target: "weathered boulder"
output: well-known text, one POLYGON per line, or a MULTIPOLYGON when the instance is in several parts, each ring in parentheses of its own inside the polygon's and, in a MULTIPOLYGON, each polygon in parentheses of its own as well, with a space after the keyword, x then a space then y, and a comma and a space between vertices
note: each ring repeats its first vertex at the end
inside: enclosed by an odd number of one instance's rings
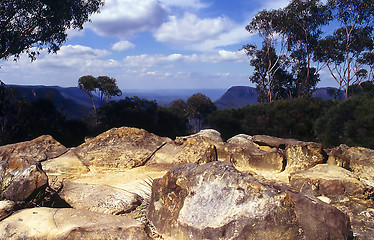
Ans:
POLYGON ((64 181, 62 191, 58 195, 64 200, 71 206, 76 209, 84 209, 92 211, 116 215, 125 213, 129 212, 134 209, 141 204, 141 199, 139 195, 121 189, 103 185, 98 185, 78 183, 69 181, 64 181))
POLYGON ((79 210, 68 208, 55 209, 42 207, 37 208, 21 210, 0 222, 0 239, 131 239, 138 240, 149 239, 144 230, 144 225, 124 216, 116 216, 83 210, 79 210))
POLYGON ((347 214, 350 218, 351 226, 355 237, 357 237, 353 239, 362 240, 369 240, 373 239, 374 233, 374 204, 372 200, 365 200, 354 198, 349 197, 345 201, 341 201, 336 203, 332 203, 332 205, 347 214))
POLYGON ((222 137, 221 139, 221 135, 217 130, 211 129, 203 129, 205 130, 200 130, 198 133, 187 136, 182 137, 178 137, 177 136, 176 141, 183 141, 186 139, 190 138, 194 138, 198 136, 206 137, 207 138, 214 142, 220 143, 218 142, 223 142, 222 137))
POLYGON ((218 159, 222 161, 231 162, 237 169, 245 171, 261 171, 280 172, 284 170, 286 164, 284 155, 283 150, 276 148, 266 147, 260 146, 253 142, 251 136, 243 134, 240 134, 228 139, 226 143, 217 144, 218 159))
POLYGON ((75 153, 71 150, 69 150, 69 151, 62 155, 56 158, 50 159, 41 163, 44 171, 48 174, 81 174, 86 173, 90 171, 88 167, 85 165, 83 163, 75 153))
POLYGON ((287 161, 287 166, 285 170, 289 173, 305 170, 314 167, 315 165, 325 163, 327 157, 322 147, 322 144, 318 143, 310 142, 298 142, 293 144, 286 144, 286 148, 285 153, 287 161))
POLYGON ((335 208, 320 201, 290 190, 285 187, 274 185, 260 181, 252 176, 238 171, 230 164, 218 161, 203 165, 189 164, 173 168, 161 179, 155 179, 153 183, 151 200, 147 214, 148 218, 153 224, 158 232, 173 239, 305 239, 343 239, 352 237, 349 220, 345 214, 335 208))
POLYGON ((168 138, 160 137, 141 129, 125 127, 111 129, 105 132, 92 139, 72 150, 80 158, 84 165, 92 167, 111 168, 122 168, 129 169, 144 165, 154 153, 157 150, 167 142, 172 141, 168 138))
POLYGON ((294 145, 300 143, 300 141, 293 139, 288 139, 275 137, 271 136, 263 135, 255 135, 252 137, 252 141, 260 145, 264 145, 272 147, 280 148, 285 149, 286 145, 294 145))
POLYGON ((366 194, 373 193, 373 189, 359 181, 351 172, 343 168, 327 164, 319 164, 314 167, 307 170, 291 173, 289 177, 290 184, 294 187, 299 191, 305 194, 313 196, 326 196, 333 199, 341 199, 347 196, 352 196, 365 199, 369 196, 366 194))
POLYGON ((284 154, 282 150, 275 148, 273 148, 267 151, 262 150, 252 142, 248 142, 247 144, 243 144, 244 142, 233 144, 235 143, 228 143, 217 145, 218 158, 223 161, 230 162, 239 170, 261 171, 280 172, 284 170, 286 164, 284 154))
POLYGON ((178 138, 174 141, 166 143, 163 147, 158 150, 149 160, 146 164, 146 166, 151 166, 165 168, 188 163, 192 163, 203 164, 208 162, 217 161, 217 153, 214 141, 210 140, 210 138, 203 136, 197 135, 193 137, 182 138, 178 138))
POLYGON ((347 163, 347 169, 351 170, 361 181, 370 186, 374 187, 374 150, 366 148, 360 147, 352 147, 343 152, 341 157, 341 161, 347 163))
POLYGON ((8 200, 2 200, 4 201, 0 201, 0 221, 10 215, 14 210, 16 205, 15 202, 8 200))
POLYGON ((305 170, 319 164, 325 163, 327 156, 322 147, 322 144, 318 143, 310 142, 304 142, 293 139, 286 139, 269 136, 263 135, 256 135, 252 137, 252 141, 256 143, 256 144, 285 149, 285 157, 287 162, 287 166, 285 170, 289 173, 298 171, 305 170))
POLYGON ((0 161, 0 199, 6 199, 14 201, 23 201, 30 197, 33 193, 46 187, 48 183, 48 178, 44 171, 42 170, 40 162, 37 162, 32 159, 21 157, 13 157, 0 161))
POLYGON ((237 135, 232 137, 227 140, 227 143, 242 145, 251 144, 253 143, 252 136, 244 134, 239 134, 237 135))
POLYGON ((325 150, 328 156, 327 164, 334 165, 347 169, 349 169, 349 162, 346 161, 346 159, 342 159, 342 156, 345 151, 349 149, 348 145, 342 144, 341 145, 335 148, 325 150))
POLYGON ((43 135, 33 140, 9 145, 0 146, 0 161, 7 161, 12 158, 17 158, 26 157, 31 160, 38 161, 43 161, 48 159, 55 158, 61 155, 67 151, 67 148, 48 135, 43 135))

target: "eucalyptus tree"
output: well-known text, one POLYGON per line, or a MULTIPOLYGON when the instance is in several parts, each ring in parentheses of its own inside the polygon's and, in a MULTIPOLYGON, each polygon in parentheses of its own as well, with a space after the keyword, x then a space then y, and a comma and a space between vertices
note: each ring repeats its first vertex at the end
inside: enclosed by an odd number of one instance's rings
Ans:
POLYGON ((217 109, 213 102, 212 102, 210 98, 205 95, 200 93, 196 93, 189 97, 187 101, 185 106, 187 115, 190 119, 191 120, 195 120, 194 126, 195 128, 195 132, 197 132, 201 129, 202 125, 206 120, 209 114, 213 113, 217 109))
POLYGON ((122 91, 118 88, 115 77, 113 78, 106 76, 99 76, 97 79, 97 88, 99 96, 100 102, 100 106, 102 106, 104 102, 108 101, 109 100, 114 96, 120 96, 122 95, 122 91))
POLYGON ((0 59, 9 59, 12 55, 16 61, 24 51, 33 61, 42 49, 47 48, 49 52, 57 52, 67 38, 67 30, 72 28, 75 29, 82 29, 85 22, 89 21, 90 15, 99 11, 99 8, 104 4, 104 0, 1 0, 0 5, 0 59))
POLYGON ((294 97, 304 96, 310 96, 312 92, 319 80, 318 70, 321 70, 317 67, 313 66, 313 57, 315 48, 323 32, 322 32, 321 28, 329 22, 330 16, 327 6, 323 4, 320 0, 310 0, 306 1, 298 0, 293 0, 282 10, 281 23, 279 26, 280 33, 287 39, 287 47, 290 54, 290 58, 294 80, 293 83, 293 93, 294 97))
POLYGON ((96 108, 94 102, 94 94, 97 90, 99 86, 99 85, 97 80, 98 79, 91 75, 87 75, 79 78, 78 83, 78 87, 86 92, 86 93, 89 97, 90 98, 94 113, 95 117, 97 113, 96 108))
POLYGON ((370 57, 373 53, 374 43, 373 37, 374 33, 374 2, 371 0, 328 0, 328 6, 332 13, 333 20, 340 26, 331 34, 319 41, 318 48, 318 52, 314 60, 325 63, 332 77, 339 85, 340 89, 344 89, 346 98, 349 98, 349 87, 354 84, 358 84, 368 78, 367 71, 365 65, 370 65, 370 57))
POLYGON ((281 10, 270 10, 272 11, 263 10, 256 15, 252 20, 249 25, 246 26, 246 30, 251 34, 258 34, 262 39, 262 45, 261 49, 252 44, 248 44, 242 47, 250 59, 250 65, 254 67, 254 72, 250 79, 250 81, 256 84, 256 88, 260 93, 261 99, 267 102, 272 102, 278 93, 275 89, 279 89, 283 84, 281 78, 278 78, 279 72, 284 71, 285 66, 287 65, 288 51, 287 51, 285 38, 281 35, 279 35, 279 25, 281 22, 282 14, 281 10))

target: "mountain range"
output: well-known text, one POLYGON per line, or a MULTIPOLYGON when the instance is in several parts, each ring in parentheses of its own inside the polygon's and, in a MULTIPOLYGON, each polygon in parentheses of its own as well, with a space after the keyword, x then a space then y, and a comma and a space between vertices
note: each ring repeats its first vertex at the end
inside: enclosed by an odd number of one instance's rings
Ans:
MULTIPOLYGON (((204 94, 212 100, 219 109, 232 108, 239 108, 248 105, 258 104, 257 98, 259 94, 253 87, 243 86, 234 86, 227 90, 221 89, 179 89, 157 90, 135 90, 123 91, 122 96, 115 99, 114 100, 122 99, 126 97, 131 97, 135 96, 149 100, 154 100, 160 105, 169 105, 173 100, 180 99, 186 100, 195 93, 200 93, 204 94)), ((76 87, 71 87, 65 88, 57 86, 35 86, 13 85, 7 85, 15 89, 16 98, 24 97, 28 101, 34 101, 40 98, 48 98, 52 99, 57 109, 64 113, 66 117, 73 119, 79 119, 92 112, 91 100, 83 90, 76 87)), ((319 88, 313 93, 313 97, 318 97, 324 99, 331 98, 330 90, 337 90, 333 88, 319 88)), ((94 98, 95 103, 98 103, 98 97, 94 98)))
MULTIPOLYGON (((243 107, 249 105, 254 105, 259 103, 258 100, 259 93, 257 92, 255 88, 246 86, 233 86, 224 93, 219 99, 215 101, 216 106, 220 109, 233 108, 238 108, 243 107)), ((332 93, 337 91, 337 88, 327 87, 322 88, 318 88, 313 92, 312 97, 319 98, 325 100, 333 98, 332 93)), ((341 90, 338 97, 344 98, 344 94, 341 90)))

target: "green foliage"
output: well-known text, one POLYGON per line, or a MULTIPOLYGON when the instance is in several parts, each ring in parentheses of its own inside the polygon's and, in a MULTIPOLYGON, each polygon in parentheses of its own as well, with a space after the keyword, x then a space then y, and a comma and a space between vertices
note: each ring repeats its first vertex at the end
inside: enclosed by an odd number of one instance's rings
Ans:
POLYGON ((329 0, 327 5, 332 14, 332 18, 339 23, 339 27, 332 34, 327 36, 323 39, 319 40, 316 50, 316 54, 314 60, 325 63, 331 75, 339 85, 341 89, 344 89, 346 98, 349 98, 349 89, 351 85, 358 84, 366 80, 371 80, 366 68, 371 65, 370 58, 373 54, 374 44, 373 36, 374 32, 374 15, 372 14, 374 10, 374 4, 372 0, 359 0, 355 1, 347 0, 329 0))
POLYGON ((100 106, 102 106, 103 103, 111 99, 111 97, 116 96, 121 96, 122 94, 121 90, 118 87, 116 81, 116 79, 108 77, 109 76, 99 76, 97 79, 98 86, 97 89, 99 93, 100 102, 100 106))
POLYGON ((78 29, 82 29, 84 23, 88 21, 91 14, 99 11, 99 8, 105 3, 101 0, 72 0, 68 1, 64 0, 55 0, 51 1, 43 0, 2 0, 0 4, 0 59, 7 59, 13 55, 16 60, 22 52, 26 52, 33 61, 41 49, 47 48, 49 52, 56 52, 66 40, 67 36, 67 30, 71 28, 78 29))
POLYGON ((267 102, 282 98, 310 97, 319 81, 319 72, 323 67, 327 68, 332 77, 339 84, 339 88, 345 90, 345 97, 349 98, 349 86, 373 79, 374 60, 374 42, 373 38, 374 32, 374 4, 372 0, 329 0, 325 3, 320 0, 310 0, 306 1, 292 0, 285 8, 274 10, 264 10, 258 13, 246 27, 246 30, 252 34, 258 34, 262 39, 262 49, 251 44, 245 45, 243 48, 251 59, 250 63, 254 68, 250 81, 256 84, 256 87, 260 94, 260 101, 267 102), (338 26, 330 36, 322 31, 325 25, 331 32, 331 27, 338 26))
POLYGON ((185 106, 185 110, 187 115, 190 119, 191 123, 194 119, 195 121, 194 125, 195 129, 195 133, 202 129, 202 125, 206 123, 205 122, 208 116, 217 109, 213 102, 206 96, 205 95, 200 93, 196 93, 189 97, 187 101, 185 106))
POLYGON ((117 102, 115 101, 111 101, 107 103, 100 107, 98 114, 99 123, 101 128, 106 130, 113 127, 120 127, 125 126, 142 128, 147 130, 152 131, 154 127, 154 123, 157 110, 157 104, 153 101, 149 101, 145 99, 141 99, 137 97, 131 97, 133 98, 126 97, 126 99, 121 100, 117 102))
POLYGON ((262 134, 286 138, 293 138, 306 141, 312 141, 321 142, 327 147, 332 147, 343 143, 352 146, 361 146, 370 148, 374 148, 374 107, 374 97, 373 93, 374 89, 374 84, 371 82, 365 82, 357 87, 356 95, 350 99, 337 101, 334 102, 330 100, 324 101, 320 99, 310 98, 299 98, 291 100, 279 100, 272 103, 248 106, 243 108, 217 111, 209 117, 209 125, 222 133, 222 138, 227 139, 237 134, 244 133, 251 135, 255 135, 262 134))
POLYGON ((104 104, 98 111, 99 126, 100 132, 114 127, 120 127, 124 126, 141 128, 161 136, 167 136, 173 138, 178 135, 185 135, 188 131, 188 121, 184 114, 176 108, 158 107, 156 102, 138 98, 139 97, 131 97, 133 98, 125 97, 127 98, 117 102, 113 101, 104 104))
POLYGON ((91 75, 87 75, 79 78, 78 83, 78 87, 86 92, 87 94, 90 98, 94 113, 96 117, 97 113, 94 101, 94 95, 95 93, 99 95, 99 106, 102 106, 104 102, 106 102, 112 98, 110 97, 117 96, 121 96, 122 94, 121 90, 117 87, 116 79, 108 77, 109 76, 100 76, 97 78, 91 75))
POLYGON ((374 148, 374 111, 373 107, 374 101, 373 95, 364 94, 339 102, 328 110, 325 115, 322 116, 316 120, 316 130, 318 133, 318 139, 326 145, 331 146, 335 146, 344 143, 351 146, 363 146, 371 148, 374 148))

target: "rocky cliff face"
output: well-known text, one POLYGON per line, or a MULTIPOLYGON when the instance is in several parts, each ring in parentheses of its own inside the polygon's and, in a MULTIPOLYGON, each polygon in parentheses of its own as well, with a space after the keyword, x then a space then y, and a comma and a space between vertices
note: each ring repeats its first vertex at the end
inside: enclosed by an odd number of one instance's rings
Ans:
POLYGON ((18 239, 22 238, 45 239, 77 238, 86 239, 327 239, 370 239, 374 234, 373 150, 340 146, 334 149, 323 149, 322 144, 264 136, 237 135, 224 143, 216 130, 205 130, 195 135, 179 137, 174 140, 157 136, 140 129, 124 127, 110 130, 75 148, 67 149, 49 136, 43 136, 32 141, 0 147, 0 239, 18 239))

